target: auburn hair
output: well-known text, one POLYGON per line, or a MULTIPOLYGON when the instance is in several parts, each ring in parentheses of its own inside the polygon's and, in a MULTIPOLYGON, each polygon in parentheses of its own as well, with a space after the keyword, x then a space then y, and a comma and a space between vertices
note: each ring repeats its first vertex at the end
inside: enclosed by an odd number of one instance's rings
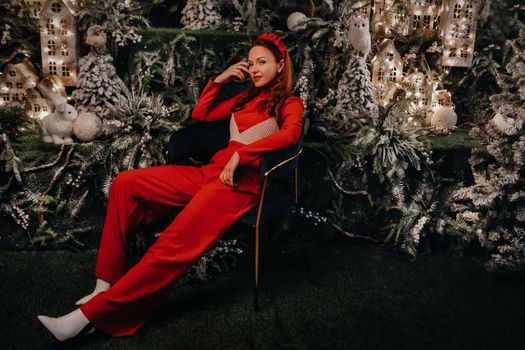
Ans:
MULTIPOLYGON (((285 53, 285 57, 282 57, 281 53, 277 46, 272 41, 265 39, 258 38, 253 41, 251 47, 260 46, 267 48, 271 51, 277 63, 282 59, 284 59, 284 66, 281 72, 277 74, 273 81, 268 84, 272 85, 269 88, 269 98, 260 102, 259 103, 256 108, 260 111, 267 109, 270 116, 277 117, 284 103, 292 94, 292 68, 288 52, 285 53)), ((233 112, 243 108, 244 105, 260 93, 260 88, 255 87, 252 80, 250 79, 249 85, 233 106, 233 112)))

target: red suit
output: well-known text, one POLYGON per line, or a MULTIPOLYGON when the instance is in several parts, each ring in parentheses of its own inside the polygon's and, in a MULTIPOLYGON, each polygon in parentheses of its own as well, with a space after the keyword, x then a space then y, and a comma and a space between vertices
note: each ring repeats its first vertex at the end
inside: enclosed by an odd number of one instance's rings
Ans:
MULTIPOLYGON (((296 143, 300 137, 302 126, 303 104, 299 98, 293 96, 287 99, 277 118, 280 130, 248 145, 233 141, 224 149, 215 154, 208 166, 200 167, 170 165, 124 171, 115 178, 111 186, 106 217, 99 248, 95 276, 113 284, 110 289, 97 295, 80 307, 83 313, 95 327, 113 336, 125 336, 134 334, 166 298, 174 282, 203 255, 234 222, 256 204, 260 188, 259 162, 264 152, 281 149, 296 143), (175 206, 186 206, 145 254, 139 263, 126 272, 126 237, 140 228, 144 223, 154 221, 175 206), (236 171, 236 182, 239 188, 231 188, 220 181, 219 176, 236 150, 240 156, 240 164, 236 171)), ((202 93, 191 117, 200 121, 211 121, 229 118, 238 95, 213 106, 221 85, 210 80, 202 93)), ((269 118, 268 111, 257 111, 256 103, 268 98, 269 92, 263 91, 240 110, 235 111, 235 120, 240 132, 269 118)))

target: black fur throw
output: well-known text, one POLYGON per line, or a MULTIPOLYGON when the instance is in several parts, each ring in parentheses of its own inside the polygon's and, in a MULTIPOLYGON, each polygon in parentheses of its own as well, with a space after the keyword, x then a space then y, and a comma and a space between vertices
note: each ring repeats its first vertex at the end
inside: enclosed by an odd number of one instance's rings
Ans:
POLYGON ((213 122, 198 122, 177 131, 172 134, 168 143, 166 153, 167 155, 166 160, 168 164, 188 165, 203 164, 207 164, 215 153, 228 145, 230 136, 229 129, 229 120, 213 122))

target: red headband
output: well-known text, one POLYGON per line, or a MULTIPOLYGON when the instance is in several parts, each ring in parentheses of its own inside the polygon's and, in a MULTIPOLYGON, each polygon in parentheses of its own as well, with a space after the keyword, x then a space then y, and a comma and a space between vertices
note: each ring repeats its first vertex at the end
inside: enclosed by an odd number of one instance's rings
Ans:
POLYGON ((287 51, 286 47, 279 37, 274 34, 270 33, 264 33, 257 38, 259 39, 263 39, 267 40, 271 42, 277 47, 280 52, 283 59, 285 59, 287 51))

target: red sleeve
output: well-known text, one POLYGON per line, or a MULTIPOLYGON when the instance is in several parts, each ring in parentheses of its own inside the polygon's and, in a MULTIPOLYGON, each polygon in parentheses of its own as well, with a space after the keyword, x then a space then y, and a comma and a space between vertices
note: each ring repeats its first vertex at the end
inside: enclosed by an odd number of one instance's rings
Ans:
POLYGON ((192 119, 200 121, 213 121, 227 119, 231 114, 233 105, 242 93, 242 92, 232 97, 221 102, 214 106, 214 102, 223 83, 218 83, 214 82, 215 77, 211 77, 201 94, 192 113, 192 119))
POLYGON ((237 151, 240 157, 240 165, 245 165, 259 159, 265 152, 283 149, 297 143, 300 137, 302 130, 302 122, 304 107, 302 100, 296 96, 292 96, 286 100, 281 110, 280 114, 283 121, 279 131, 250 144, 243 146, 237 151))

